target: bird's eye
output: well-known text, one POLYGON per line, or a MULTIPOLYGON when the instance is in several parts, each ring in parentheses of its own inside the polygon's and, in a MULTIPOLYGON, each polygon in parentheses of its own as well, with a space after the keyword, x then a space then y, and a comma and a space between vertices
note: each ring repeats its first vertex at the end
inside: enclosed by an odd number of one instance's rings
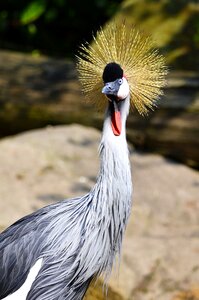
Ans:
POLYGON ((119 85, 121 85, 123 83, 123 79, 122 78, 118 80, 119 85))

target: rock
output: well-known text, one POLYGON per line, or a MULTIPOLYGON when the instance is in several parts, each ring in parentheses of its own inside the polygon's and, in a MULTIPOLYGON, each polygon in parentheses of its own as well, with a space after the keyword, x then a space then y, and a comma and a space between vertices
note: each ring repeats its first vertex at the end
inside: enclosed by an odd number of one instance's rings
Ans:
POLYGON ((0 137, 13 134, 30 129, 41 127, 48 125, 67 124, 75 122, 82 123, 86 125, 97 123, 98 115, 83 99, 80 86, 78 81, 74 62, 63 60, 58 60, 45 57, 39 57, 35 58, 30 55, 3 51, 0 51, 0 137))
POLYGON ((1 184, 0 187, 0 199, 1 197, 0 211, 4 212, 1 216, 1 224, 7 226, 9 222, 18 219, 20 216, 47 204, 61 199, 79 195, 88 191, 95 180, 98 168, 97 167, 97 150, 99 138, 99 133, 95 130, 90 128, 86 130, 80 126, 70 126, 68 127, 49 127, 44 130, 40 130, 21 134, 14 137, 3 139, 0 143, 0 156, 2 160, 0 171, 1 184), (93 163, 92 168, 88 169, 88 161, 93 163), (78 161, 78 169, 76 163, 78 161))
POLYGON ((199 288, 193 288, 191 289, 186 291, 180 292, 172 299, 174 300, 199 300, 199 288))
MULTIPOLYGON (((120 270, 117 277, 117 267, 110 281, 108 299, 113 300, 147 300, 151 299, 166 300, 171 300, 178 296, 180 291, 189 291, 191 287, 198 284, 199 278, 199 262, 198 258, 199 252, 199 220, 198 216, 199 206, 198 200, 199 184, 199 175, 196 171, 155 154, 141 154, 131 149, 130 160, 131 158, 134 188, 133 209, 124 240, 120 270)), ((47 204, 66 198, 84 194, 88 192, 95 182, 99 165, 97 150, 101 134, 96 130, 78 125, 52 127, 28 132, 0 140, 0 228, 8 226, 19 218, 47 204)), ((101 290, 101 283, 98 283, 97 287, 91 288, 87 295, 87 300, 98 299, 106 299, 101 290)))
MULTIPOLYGON (((0 136, 14 134, 25 130, 51 125, 78 123, 95 127, 101 130, 103 113, 97 112, 95 107, 85 101, 81 94, 74 63, 69 61, 52 59, 45 57, 34 58, 29 55, 0 51, 0 136)), ((159 109, 145 118, 141 117, 136 113, 130 114, 128 122, 128 133, 129 139, 137 148, 157 152, 167 156, 173 157, 193 167, 199 167, 199 138, 199 97, 198 87, 199 85, 199 73, 195 72, 171 72, 168 79, 168 85, 165 90, 165 97, 161 100, 159 109)))

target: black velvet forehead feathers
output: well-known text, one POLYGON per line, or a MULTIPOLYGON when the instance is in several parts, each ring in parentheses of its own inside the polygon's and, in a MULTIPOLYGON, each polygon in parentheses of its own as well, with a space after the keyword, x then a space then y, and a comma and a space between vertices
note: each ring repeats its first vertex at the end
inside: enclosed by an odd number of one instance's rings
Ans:
POLYGON ((103 75, 102 76, 104 83, 111 82, 115 81, 115 80, 123 77, 123 71, 119 64, 118 64, 114 62, 110 62, 112 63, 108 63, 104 69, 103 75))

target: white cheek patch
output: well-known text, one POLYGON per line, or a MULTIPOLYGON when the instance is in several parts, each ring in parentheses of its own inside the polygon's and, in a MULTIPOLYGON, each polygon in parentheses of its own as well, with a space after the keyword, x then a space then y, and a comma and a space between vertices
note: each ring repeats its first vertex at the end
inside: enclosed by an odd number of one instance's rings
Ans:
POLYGON ((128 95, 130 91, 129 89, 129 85, 125 77, 123 77, 123 82, 120 87, 118 91, 117 96, 119 99, 125 99, 128 95))

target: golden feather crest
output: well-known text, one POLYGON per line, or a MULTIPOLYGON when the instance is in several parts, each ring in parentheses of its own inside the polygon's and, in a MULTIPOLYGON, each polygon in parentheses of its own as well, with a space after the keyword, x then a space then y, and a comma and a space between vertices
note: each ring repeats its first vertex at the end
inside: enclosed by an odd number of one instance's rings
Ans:
POLYGON ((80 81, 82 85, 82 89, 87 99, 95 103, 99 106, 107 101, 106 96, 101 92, 104 84, 103 85, 102 74, 107 63, 116 62, 121 66, 128 81, 130 88, 131 104, 136 107, 136 108, 140 114, 145 115, 149 109, 153 109, 156 101, 162 93, 162 88, 165 84, 165 76, 167 72, 165 65, 163 56, 159 54, 157 50, 153 50, 153 46, 150 38, 143 35, 136 29, 128 26, 125 23, 119 24, 112 22, 103 29, 98 32, 91 45, 82 45, 79 52, 77 67, 80 81))

